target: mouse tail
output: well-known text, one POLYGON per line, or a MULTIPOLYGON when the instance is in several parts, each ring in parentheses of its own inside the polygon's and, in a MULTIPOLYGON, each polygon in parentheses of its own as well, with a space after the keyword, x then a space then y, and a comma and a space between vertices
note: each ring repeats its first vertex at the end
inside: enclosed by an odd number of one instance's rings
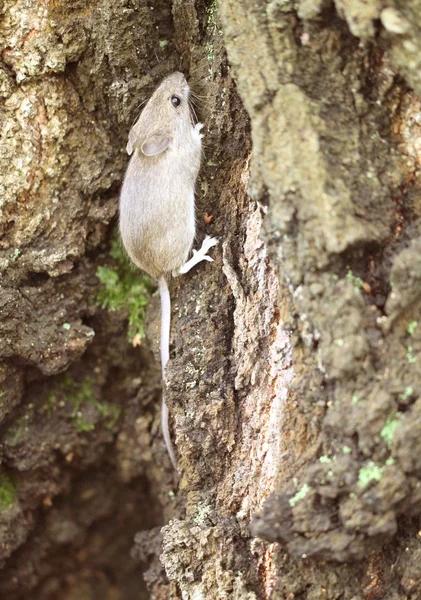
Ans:
POLYGON ((160 347, 162 375, 163 381, 165 376, 165 368, 169 358, 170 329, 171 317, 171 300, 168 285, 163 275, 158 281, 161 303, 161 324, 160 347))
POLYGON ((163 388, 162 412, 161 416, 162 430, 165 443, 168 453, 175 470, 177 470, 177 463, 171 439, 169 428, 169 415, 168 408, 165 402, 164 396, 165 386, 165 368, 169 358, 170 329, 171 319, 171 302, 169 290, 167 282, 162 275, 158 281, 161 303, 161 324, 160 347, 163 388))

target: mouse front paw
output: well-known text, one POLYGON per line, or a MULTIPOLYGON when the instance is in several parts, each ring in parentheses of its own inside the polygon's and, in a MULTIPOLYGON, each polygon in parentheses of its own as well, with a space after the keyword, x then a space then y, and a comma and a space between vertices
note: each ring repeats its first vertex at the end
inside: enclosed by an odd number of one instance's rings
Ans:
POLYGON ((196 134, 198 135, 199 139, 201 139, 205 136, 204 135, 201 131, 202 130, 204 126, 202 122, 201 124, 200 122, 196 124, 194 128, 196 134))

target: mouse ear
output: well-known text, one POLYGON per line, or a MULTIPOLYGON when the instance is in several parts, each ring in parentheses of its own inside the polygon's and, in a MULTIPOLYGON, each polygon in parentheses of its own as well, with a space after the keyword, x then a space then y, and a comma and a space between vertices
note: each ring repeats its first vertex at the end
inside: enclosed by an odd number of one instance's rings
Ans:
POLYGON ((165 151, 168 147, 172 139, 168 134, 161 132, 155 132, 147 137, 143 143, 141 147, 141 151, 147 156, 154 156, 159 154, 165 151))

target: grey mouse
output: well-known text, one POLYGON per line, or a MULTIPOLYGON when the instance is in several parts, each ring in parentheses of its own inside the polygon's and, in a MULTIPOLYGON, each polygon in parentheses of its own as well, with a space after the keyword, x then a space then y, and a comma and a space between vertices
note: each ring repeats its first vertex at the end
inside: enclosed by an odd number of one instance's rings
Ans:
MULTIPOLYGON (((165 379, 165 367, 169 358, 169 349, 171 310, 170 296, 167 281, 170 274, 186 273, 196 264, 203 260, 210 261, 214 260, 206 254, 210 248, 218 243, 214 238, 206 237, 199 251, 193 250, 193 257, 187 261, 195 236, 195 209, 194 190, 201 159, 202 123, 193 124, 189 104, 189 86, 183 74, 176 72, 164 79, 148 101, 139 118, 131 130, 126 149, 131 158, 125 176, 120 196, 120 233, 124 247, 134 264, 158 281, 161 300, 161 327, 160 348, 163 383, 165 379)), ((174 468, 178 468, 169 432, 168 410, 163 397, 162 408, 162 426, 165 443, 174 468)))

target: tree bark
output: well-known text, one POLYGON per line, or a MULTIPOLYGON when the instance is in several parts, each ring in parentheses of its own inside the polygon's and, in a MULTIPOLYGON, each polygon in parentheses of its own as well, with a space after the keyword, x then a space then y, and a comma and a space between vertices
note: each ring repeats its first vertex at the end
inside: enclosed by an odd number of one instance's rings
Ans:
POLYGON ((7 599, 192 599, 415 600, 421 593, 419 533, 421 457, 420 415, 421 283, 419 165, 420 161, 421 9, 416 1, 343 0, 291 1, 107 0, 81 2, 4 0, 0 7, 0 92, 2 97, 0 287, 0 592, 7 599), (180 468, 179 482, 172 471, 160 433, 161 391, 157 347, 160 308, 151 283, 127 265, 116 236, 118 194, 127 159, 124 149, 129 128, 160 79, 176 69, 185 72, 197 97, 197 117, 205 123, 205 151, 197 191, 198 236, 216 235, 215 261, 171 282, 173 305, 171 349, 166 393, 180 468))

